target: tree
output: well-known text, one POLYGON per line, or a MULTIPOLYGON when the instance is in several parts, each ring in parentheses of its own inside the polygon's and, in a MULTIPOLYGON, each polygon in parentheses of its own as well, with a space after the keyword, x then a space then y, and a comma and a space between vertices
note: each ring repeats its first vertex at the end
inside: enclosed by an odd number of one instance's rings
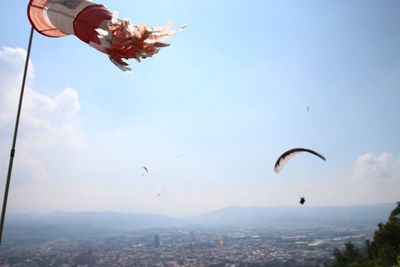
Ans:
POLYGON ((400 267, 400 202, 397 202, 397 206, 390 214, 388 220, 385 224, 381 223, 378 224, 378 230, 376 230, 372 241, 366 240, 365 253, 362 253, 360 249, 350 242, 346 243, 343 252, 336 248, 334 249, 333 253, 334 259, 332 267, 353 267, 360 266, 383 267, 400 267))
POLYGON ((362 258, 363 258, 360 252, 360 250, 357 246, 350 242, 346 242, 344 252, 343 250, 343 254, 339 249, 335 248, 333 253, 334 257, 334 262, 332 266, 333 267, 343 267, 352 266, 356 267, 357 266, 361 266, 362 258))
POLYGON ((370 246, 370 253, 372 257, 372 262, 381 266, 394 266, 398 263, 398 258, 400 255, 400 202, 398 202, 396 208, 392 211, 386 224, 379 223, 378 230, 374 234, 374 238, 370 246))

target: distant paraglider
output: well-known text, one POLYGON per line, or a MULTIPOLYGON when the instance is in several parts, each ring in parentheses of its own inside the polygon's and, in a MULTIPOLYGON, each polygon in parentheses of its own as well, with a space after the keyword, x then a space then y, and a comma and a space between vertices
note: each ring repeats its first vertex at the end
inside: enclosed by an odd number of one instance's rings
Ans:
POLYGON ((274 169, 276 173, 279 173, 288 160, 297 154, 303 152, 307 152, 313 154, 318 157, 325 161, 326 159, 324 156, 310 149, 304 148, 293 148, 295 149, 291 149, 283 153, 277 160, 275 164, 274 169))
MULTIPOLYGON (((147 174, 148 172, 148 171, 147 167, 143 166, 142 167, 146 172, 147 174)), ((144 174, 141 175, 144 176, 144 174)))

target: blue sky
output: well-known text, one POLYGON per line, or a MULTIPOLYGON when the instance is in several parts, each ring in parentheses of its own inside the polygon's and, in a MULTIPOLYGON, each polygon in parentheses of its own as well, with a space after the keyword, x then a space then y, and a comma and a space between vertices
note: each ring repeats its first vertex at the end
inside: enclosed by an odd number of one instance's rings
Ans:
MULTIPOLYGON (((129 1, 101 1, 110 10, 118 10, 120 18, 130 18, 133 24, 144 22, 152 26, 159 26, 172 18, 176 27, 188 23, 188 28, 168 40, 172 45, 140 63, 132 62, 133 74, 122 73, 105 56, 74 37, 50 38, 35 33, 31 55, 32 71, 24 104, 9 205, 13 211, 108 210, 186 215, 232 205, 247 206, 297 205, 298 195, 305 193, 308 205, 349 205, 397 201, 400 182, 400 104, 400 23, 398 19, 400 1, 229 1, 129 1), (305 154, 292 159, 278 176, 273 171, 273 166, 280 153, 292 147, 308 147, 320 152, 327 158, 326 162, 305 154), (149 173, 143 173, 141 166, 147 166, 149 173)), ((27 18, 25 1, 2 2, 0 8, 6 12, 0 19, 0 74, 4 82, 0 89, 0 160, 0 174, 5 179, 21 74, 23 66, 23 51, 27 46, 30 25, 27 18)))

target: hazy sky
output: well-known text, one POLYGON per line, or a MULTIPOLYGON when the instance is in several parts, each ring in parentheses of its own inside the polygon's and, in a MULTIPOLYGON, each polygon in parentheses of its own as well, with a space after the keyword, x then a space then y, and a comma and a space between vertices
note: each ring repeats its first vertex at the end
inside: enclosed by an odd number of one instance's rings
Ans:
MULTIPOLYGON (((231 1, 213 0, 194 1, 173 0, 119 1, 103 0, 102 4, 136 24, 142 22, 158 27, 171 18, 177 27, 186 23, 189 27, 168 41, 173 44, 141 63, 131 62, 133 73, 127 74, 115 67, 107 57, 73 36, 50 38, 35 33, 31 55, 31 62, 23 108, 8 207, 10 211, 80 211, 87 210, 161 213, 171 215, 184 215, 207 211, 232 205, 253 206, 297 205, 299 195, 305 194, 309 206, 362 204, 399 201, 400 180, 400 1, 323 1, 313 0, 291 1, 235 0, 231 1), (305 147, 318 151, 328 159, 324 161, 304 153, 289 161, 280 174, 274 173, 273 166, 277 157, 288 148, 305 147)), ((0 156, 1 197, 6 176, 20 86, 30 27, 26 14, 27 1, 0 1, 0 9, 4 11, 0 20, 0 156)))

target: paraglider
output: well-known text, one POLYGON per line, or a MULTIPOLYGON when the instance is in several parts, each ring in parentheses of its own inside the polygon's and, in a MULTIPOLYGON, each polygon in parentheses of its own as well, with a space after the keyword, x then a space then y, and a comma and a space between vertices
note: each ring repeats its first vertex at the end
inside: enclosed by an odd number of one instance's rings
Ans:
POLYGON ((326 159, 324 156, 310 149, 304 148, 293 148, 295 149, 291 149, 283 153, 277 160, 275 164, 274 169, 276 173, 279 173, 288 160, 297 154, 303 152, 307 152, 313 154, 318 157, 325 161, 326 159))
POLYGON ((148 171, 147 167, 143 166, 142 168, 146 171, 147 174, 148 172, 148 171))
MULTIPOLYGON (((320 158, 325 161, 327 159, 319 153, 314 151, 310 149, 304 148, 295 148, 287 151, 280 155, 275 164, 274 169, 276 173, 279 173, 280 171, 288 160, 297 154, 303 152, 307 152, 312 154, 320 158)), ((305 199, 304 193, 301 197, 300 195, 300 199, 299 203, 303 206, 306 200, 305 199)))
POLYGON ((144 24, 132 25, 128 19, 119 19, 116 12, 111 12, 102 5, 93 3, 87 0, 30 0, 28 7, 28 16, 31 23, 35 30, 44 35, 50 37, 60 37, 68 35, 74 35, 84 42, 101 52, 107 54, 110 60, 119 68, 124 71, 131 70, 123 59, 135 59, 139 62, 143 59, 155 55, 163 47, 170 46, 162 40, 164 40, 174 35, 187 26, 185 24, 178 29, 170 30, 173 22, 168 22, 165 27, 150 27, 144 24))

